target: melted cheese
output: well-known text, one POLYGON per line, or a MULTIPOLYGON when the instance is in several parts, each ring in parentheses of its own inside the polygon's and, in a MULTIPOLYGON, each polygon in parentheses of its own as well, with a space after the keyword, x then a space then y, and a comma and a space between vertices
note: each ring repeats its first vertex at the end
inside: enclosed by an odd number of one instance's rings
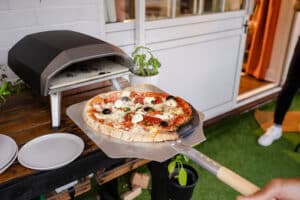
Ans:
POLYGON ((123 92, 122 90, 121 97, 130 97, 131 92, 129 91, 124 90, 123 92))
POLYGON ((165 104, 171 107, 176 107, 177 106, 177 102, 173 99, 170 99, 166 101, 165 104))
POLYGON ((153 97, 145 97, 144 100, 144 104, 153 104, 151 102, 155 100, 155 98, 153 97))
POLYGON ((173 118, 173 115, 171 113, 165 112, 162 114, 157 114, 154 116, 162 120, 167 120, 173 118))
POLYGON ((116 108, 120 108, 125 107, 124 102, 122 100, 118 99, 114 104, 114 105, 116 108))
POLYGON ((183 114, 184 113, 182 108, 180 107, 178 108, 174 108, 173 113, 178 114, 183 114))
POLYGON ((143 120, 143 116, 144 115, 137 113, 132 117, 132 123, 137 123, 143 120))
POLYGON ((96 111, 101 112, 102 110, 102 108, 99 104, 95 103, 94 102, 93 107, 96 111))
POLYGON ((103 119, 110 122, 111 120, 111 122, 116 121, 120 122, 124 121, 124 119, 125 113, 123 111, 119 110, 116 110, 111 113, 109 114, 98 113, 94 113, 94 116, 98 119, 103 119))

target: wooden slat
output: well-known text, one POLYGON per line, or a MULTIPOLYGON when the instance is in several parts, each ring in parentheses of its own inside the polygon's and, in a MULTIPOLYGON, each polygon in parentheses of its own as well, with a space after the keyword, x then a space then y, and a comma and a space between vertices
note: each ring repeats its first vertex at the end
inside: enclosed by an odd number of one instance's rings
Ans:
POLYGON ((0 174, 0 184, 12 180, 16 178, 22 177, 28 175, 34 174, 38 172, 39 171, 32 170, 24 167, 17 163, 15 163, 7 169, 4 173, 0 174))
MULTIPOLYGON (((75 194, 74 196, 76 197, 90 190, 91 189, 91 185, 90 180, 89 178, 85 178, 85 180, 81 181, 77 184, 74 186, 75 194)), ((55 191, 51 193, 46 195, 46 199, 49 200, 67 200, 71 199, 70 195, 68 190, 66 190, 59 193, 57 194, 55 191)))
POLYGON ((102 170, 98 170, 100 171, 96 173, 96 181, 97 181, 99 185, 101 185, 112 180, 129 172, 130 171, 131 171, 150 162, 149 160, 139 159, 131 159, 127 162, 126 162, 122 165, 112 169, 104 172, 102 170))

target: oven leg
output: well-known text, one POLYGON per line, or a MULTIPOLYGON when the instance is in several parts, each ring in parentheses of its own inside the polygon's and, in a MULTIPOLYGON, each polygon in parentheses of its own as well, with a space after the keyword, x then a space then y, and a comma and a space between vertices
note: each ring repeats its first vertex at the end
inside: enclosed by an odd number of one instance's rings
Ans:
POLYGON ((50 94, 51 113, 52 127, 52 128, 57 129, 60 127, 61 108, 61 92, 58 92, 50 94))
POLYGON ((112 78, 114 79, 111 79, 112 84, 115 89, 117 90, 121 90, 121 87, 119 83, 116 78, 112 78))

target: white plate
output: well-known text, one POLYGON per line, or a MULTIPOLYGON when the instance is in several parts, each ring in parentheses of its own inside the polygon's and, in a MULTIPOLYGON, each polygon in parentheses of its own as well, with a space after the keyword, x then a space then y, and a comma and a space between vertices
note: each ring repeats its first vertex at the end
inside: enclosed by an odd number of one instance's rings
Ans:
POLYGON ((75 135, 66 133, 54 133, 52 134, 44 135, 36 138, 30 141, 23 146, 20 150, 18 156, 18 161, 24 166, 28 168, 39 170, 46 170, 55 169, 63 166, 71 162, 77 158, 82 152, 84 148, 84 144, 83 140, 79 137, 75 135))
POLYGON ((7 164, 12 160, 16 153, 18 148, 16 143, 13 139, 8 136, 1 134, 0 135, 0 170, 5 167, 6 167, 7 164))
POLYGON ((17 157, 18 153, 18 151, 16 151, 14 155, 7 165, 0 169, 0 175, 2 173, 12 165, 17 157))

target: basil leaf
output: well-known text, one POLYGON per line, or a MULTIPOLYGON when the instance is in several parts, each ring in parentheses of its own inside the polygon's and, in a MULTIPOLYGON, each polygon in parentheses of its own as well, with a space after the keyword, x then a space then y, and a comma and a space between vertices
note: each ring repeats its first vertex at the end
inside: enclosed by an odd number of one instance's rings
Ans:
POLYGON ((178 176, 178 181, 181 186, 186 186, 187 182, 187 173, 185 169, 184 168, 180 168, 178 176))
POLYGON ((168 170, 169 174, 172 174, 174 171, 176 165, 176 161, 175 160, 171 161, 168 165, 168 170))

